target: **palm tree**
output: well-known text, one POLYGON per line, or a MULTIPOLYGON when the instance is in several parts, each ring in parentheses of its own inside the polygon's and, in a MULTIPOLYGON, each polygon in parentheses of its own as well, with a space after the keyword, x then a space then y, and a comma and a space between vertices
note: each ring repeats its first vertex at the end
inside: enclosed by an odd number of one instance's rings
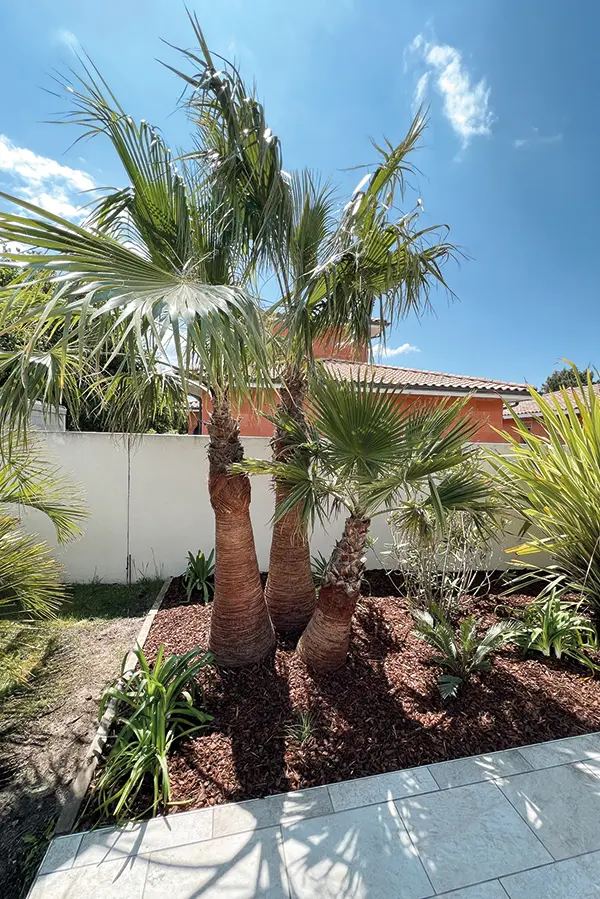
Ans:
POLYGON ((420 408, 399 403, 397 397, 381 390, 369 375, 348 382, 326 373, 311 381, 306 427, 301 429, 293 419, 282 413, 280 427, 286 431, 290 453, 283 464, 249 460, 244 467, 253 473, 269 471, 287 482, 290 492, 275 514, 283 517, 290 508, 301 508, 305 522, 312 523, 318 515, 323 521, 342 511, 346 514, 342 536, 334 547, 314 613, 298 643, 298 652, 308 665, 321 672, 342 666, 348 651, 352 618, 360 591, 371 518, 395 513, 406 530, 429 526, 432 510, 441 526, 450 511, 469 511, 481 529, 491 529, 499 505, 492 486, 480 471, 478 455, 474 449, 465 450, 465 443, 473 436, 477 425, 466 416, 467 399, 420 408))
MULTIPOLYGON (((286 335, 282 373, 281 408, 301 422, 308 378, 314 365, 313 345, 316 340, 344 340, 369 350, 373 315, 379 319, 381 329, 427 304, 431 281, 445 285, 440 266, 451 254, 453 248, 446 241, 429 246, 426 239, 430 231, 416 228, 417 212, 392 218, 396 194, 403 192, 403 173, 411 169, 406 159, 418 143, 426 122, 419 113, 404 140, 397 146, 381 150, 382 159, 372 177, 364 177, 339 217, 334 214, 335 199, 328 187, 322 188, 306 175, 295 179, 293 192, 295 216, 287 252, 280 262, 288 261, 280 304, 286 335)), ((292 508, 275 523, 265 597, 274 623, 283 630, 304 626, 312 614, 316 599, 310 587, 310 556, 307 535, 299 508, 292 508), (290 564, 294 564, 294 579, 306 592, 290 591, 290 564)), ((285 460, 286 451, 284 434, 276 432, 274 459, 285 460)), ((276 502, 280 503, 289 493, 290 486, 279 480, 276 485, 276 502)))
MULTIPOLYGON (((113 425, 126 430, 149 423, 156 406, 156 390, 147 388, 161 378, 169 382, 168 398, 186 404, 188 393, 210 389, 214 407, 209 423, 209 491, 216 518, 216 573, 210 645, 220 665, 239 665, 261 660, 274 645, 274 633, 264 601, 249 512, 250 486, 246 475, 227 476, 228 466, 243 459, 237 423, 230 410, 229 395, 253 383, 259 389, 268 377, 267 351, 262 312, 250 292, 252 276, 260 256, 261 224, 257 214, 251 228, 223 194, 211 171, 210 159, 190 159, 176 164, 158 129, 129 117, 96 71, 84 66, 83 74, 64 84, 73 105, 67 119, 81 127, 86 135, 102 134, 108 137, 125 170, 129 187, 109 191, 93 204, 87 222, 80 226, 5 193, 0 196, 26 213, 0 212, 0 241, 27 248, 6 255, 24 271, 9 290, 0 327, 35 326, 23 350, 2 357, 8 377, 0 398, 0 419, 22 432, 34 401, 59 402, 72 360, 81 367, 97 361, 98 381, 106 380, 106 362, 119 362, 111 377, 119 383, 121 402, 114 405, 113 425), (42 302, 31 302, 31 286, 42 277, 51 290, 42 302)), ((211 132, 215 137, 219 124, 215 119, 211 132)))
MULTIPOLYGON (((440 228, 418 228, 419 207, 405 214, 394 205, 404 194, 405 176, 415 172, 408 158, 418 145, 427 121, 420 110, 399 145, 373 146, 380 158, 371 175, 365 175, 343 208, 329 185, 322 185, 311 172, 287 175, 277 155, 268 169, 268 190, 256 191, 253 185, 265 177, 263 161, 276 138, 267 127, 263 107, 253 107, 253 116, 248 115, 247 90, 236 67, 221 58, 218 72, 196 18, 190 17, 201 49, 199 54, 181 50, 196 69, 192 75, 175 70, 192 87, 187 106, 202 135, 203 147, 212 142, 213 173, 231 202, 242 211, 242 220, 252 223, 257 208, 270 226, 270 239, 261 243, 270 274, 274 275, 279 291, 271 326, 278 337, 279 356, 274 364, 280 380, 279 408, 302 425, 307 380, 313 367, 313 345, 318 338, 351 342, 359 347, 370 348, 372 317, 390 325, 427 305, 432 284, 445 286, 441 265, 453 255, 454 247, 443 239, 436 243, 440 228), (247 202, 247 185, 251 186, 254 203, 247 202), (216 142, 213 135, 215 118, 220 120, 216 142)), ((286 505, 287 513, 275 519, 265 597, 275 628, 283 632, 301 630, 312 616, 316 601, 310 566, 308 535, 300 510, 286 505)), ((273 445, 274 462, 283 462, 288 454, 284 432, 276 427, 273 445)), ((285 480, 275 479, 276 504, 280 506, 291 490, 285 480)))

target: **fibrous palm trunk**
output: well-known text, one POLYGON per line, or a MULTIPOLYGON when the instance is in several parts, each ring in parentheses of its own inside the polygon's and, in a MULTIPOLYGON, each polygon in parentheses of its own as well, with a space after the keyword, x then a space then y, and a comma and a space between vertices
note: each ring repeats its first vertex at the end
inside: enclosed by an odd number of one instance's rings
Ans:
POLYGON ((364 551, 370 524, 370 519, 351 516, 346 519, 343 535, 334 548, 326 577, 320 593, 316 608, 308 625, 298 644, 298 652, 307 665, 318 671, 329 671, 340 667, 345 663, 349 647, 352 618, 360 592, 361 582, 365 567, 364 551))
MULTIPOLYGON (((301 632, 309 621, 316 605, 316 594, 310 564, 310 549, 306 524, 302 520, 300 507, 295 507, 275 522, 272 537, 268 577, 265 589, 265 598, 275 629, 283 633, 301 632)), ((303 403, 306 387, 305 376, 297 369, 288 371, 284 377, 280 405, 300 426, 304 425, 303 403)), ((284 461, 286 457, 285 438, 278 428, 273 443, 273 453, 275 461, 284 461)), ((284 482, 275 481, 276 506, 286 498, 288 490, 284 482)))
POLYGON ((210 438, 208 453, 209 459, 209 496, 215 515, 215 588, 210 629, 209 646, 218 664, 225 667, 235 667, 253 664, 262 660, 272 651, 275 643, 275 635, 264 598, 249 509, 251 493, 249 478, 245 475, 228 475, 228 468, 232 464, 243 460, 243 450, 239 437, 239 423, 232 417, 227 398, 213 398, 213 409, 207 427, 210 438))

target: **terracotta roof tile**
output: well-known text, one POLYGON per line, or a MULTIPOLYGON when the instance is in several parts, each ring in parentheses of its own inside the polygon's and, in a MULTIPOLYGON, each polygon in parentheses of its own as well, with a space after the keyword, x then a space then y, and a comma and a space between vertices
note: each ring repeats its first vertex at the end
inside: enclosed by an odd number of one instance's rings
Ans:
POLYGON ((373 374, 376 381, 387 386, 428 391, 473 392, 485 394, 527 396, 527 388, 525 384, 487 379, 415 369, 383 365, 371 365, 329 359, 323 360, 328 370, 343 377, 363 377, 366 369, 373 374))
MULTIPOLYGON (((512 406, 514 412, 520 417, 528 417, 538 415, 540 411, 537 401, 530 397, 521 401, 512 406)), ((543 399, 551 399, 554 395, 562 409, 565 407, 564 399, 560 390, 554 392, 543 394, 543 399)), ((577 401, 576 388, 568 388, 567 392, 572 400, 577 401)), ((600 383, 592 385, 595 394, 600 396, 600 383)), ((506 420, 511 417, 509 410, 505 409, 503 415, 506 420)))

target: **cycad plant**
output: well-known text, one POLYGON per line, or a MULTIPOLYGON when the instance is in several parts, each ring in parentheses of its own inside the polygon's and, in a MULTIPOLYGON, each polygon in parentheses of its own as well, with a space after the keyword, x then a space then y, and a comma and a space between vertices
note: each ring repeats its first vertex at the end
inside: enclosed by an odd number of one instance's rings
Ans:
POLYGON ((431 611, 417 610, 413 613, 415 621, 415 635, 429 644, 438 653, 430 660, 447 671, 436 679, 441 697, 445 699, 456 695, 461 685, 475 672, 488 671, 491 667, 491 656, 505 644, 516 640, 521 630, 519 624, 513 621, 498 621, 481 634, 481 621, 472 616, 464 619, 455 627, 448 621, 441 609, 434 606, 431 611))
POLYGON ((596 605, 600 606, 600 399, 589 374, 587 383, 578 382, 578 388, 562 390, 548 398, 543 397, 533 388, 528 389, 539 408, 538 418, 545 433, 534 435, 512 411, 514 434, 503 432, 510 444, 510 454, 495 454, 494 458, 502 489, 529 528, 522 543, 514 549, 518 557, 525 558, 548 553, 552 561, 546 572, 549 582, 583 593, 596 605))
MULTIPOLYGON (((420 111, 399 144, 373 145, 376 161, 349 198, 339 198, 329 184, 322 184, 316 174, 306 171, 288 175, 282 168, 280 156, 272 151, 278 140, 267 127, 262 106, 249 115, 248 90, 235 67, 220 59, 217 71, 196 19, 192 18, 201 52, 185 51, 194 68, 193 74, 179 73, 191 87, 188 107, 202 134, 204 146, 209 142, 213 174, 228 199, 251 226, 260 203, 271 236, 260 244, 279 295, 271 311, 271 330, 277 338, 274 365, 279 380, 279 404, 284 417, 304 427, 304 407, 308 378, 313 367, 313 344, 320 339, 333 346, 344 342, 355 347, 360 355, 369 352, 373 317, 388 325, 427 305, 431 285, 445 283, 441 268, 455 250, 443 237, 444 228, 419 228, 419 206, 405 213, 397 208, 404 195, 405 176, 415 172, 409 158, 419 144, 426 122, 420 111), (215 114, 221 121, 214 130, 215 114), (248 192, 256 199, 248 203, 248 192)), ((306 525, 298 508, 285 503, 292 485, 276 477, 275 504, 288 510, 275 518, 265 598, 275 627, 281 631, 298 631, 308 623, 316 603, 306 525)), ((290 454, 286 429, 276 426, 273 444, 273 463, 284 463, 290 454)))
POLYGON ((419 408, 403 402, 401 397, 384 391, 369 375, 348 382, 322 371, 311 382, 305 427, 299 427, 295 419, 280 414, 280 427, 285 430, 291 453, 283 463, 248 460, 244 467, 255 474, 268 472, 285 481, 290 490, 276 512, 277 517, 298 506, 305 521, 312 524, 317 517, 328 522, 337 512, 346 515, 342 534, 331 555, 314 613, 298 644, 298 653, 316 670, 331 670, 343 664, 348 650, 351 625, 365 567, 365 551, 372 517, 380 515, 400 514, 406 528, 419 528, 431 509, 442 524, 448 511, 470 510, 483 530, 492 525, 499 507, 495 492, 479 468, 477 451, 464 449, 475 428, 466 413, 466 399, 419 408))

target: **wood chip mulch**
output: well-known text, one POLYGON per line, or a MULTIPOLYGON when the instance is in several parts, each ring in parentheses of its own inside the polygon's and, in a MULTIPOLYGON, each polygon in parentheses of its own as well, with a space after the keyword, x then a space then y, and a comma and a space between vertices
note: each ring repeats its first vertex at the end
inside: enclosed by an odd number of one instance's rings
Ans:
MULTIPOLYGON (((441 701, 436 686, 437 668, 428 663, 432 650, 412 635, 411 617, 402 598, 371 595, 360 600, 355 620, 350 655, 346 667, 324 677, 311 673, 293 651, 293 643, 280 640, 272 663, 239 670, 211 670, 204 679, 206 709, 215 717, 209 732, 179 745, 169 759, 173 802, 187 803, 171 810, 186 810, 229 801, 237 801, 430 763, 600 730, 600 681, 589 678, 583 668, 550 660, 523 659, 510 647, 497 654, 491 671, 472 678, 455 700, 441 701), (302 743, 295 728, 301 712, 311 714, 310 733, 302 743)), ((162 642, 169 653, 207 646, 210 606, 187 604, 179 583, 174 581, 161 611, 157 614, 145 647, 151 659, 162 642)), ((466 612, 479 614, 488 625, 495 619, 495 608, 504 601, 492 595, 468 602, 466 612)))

